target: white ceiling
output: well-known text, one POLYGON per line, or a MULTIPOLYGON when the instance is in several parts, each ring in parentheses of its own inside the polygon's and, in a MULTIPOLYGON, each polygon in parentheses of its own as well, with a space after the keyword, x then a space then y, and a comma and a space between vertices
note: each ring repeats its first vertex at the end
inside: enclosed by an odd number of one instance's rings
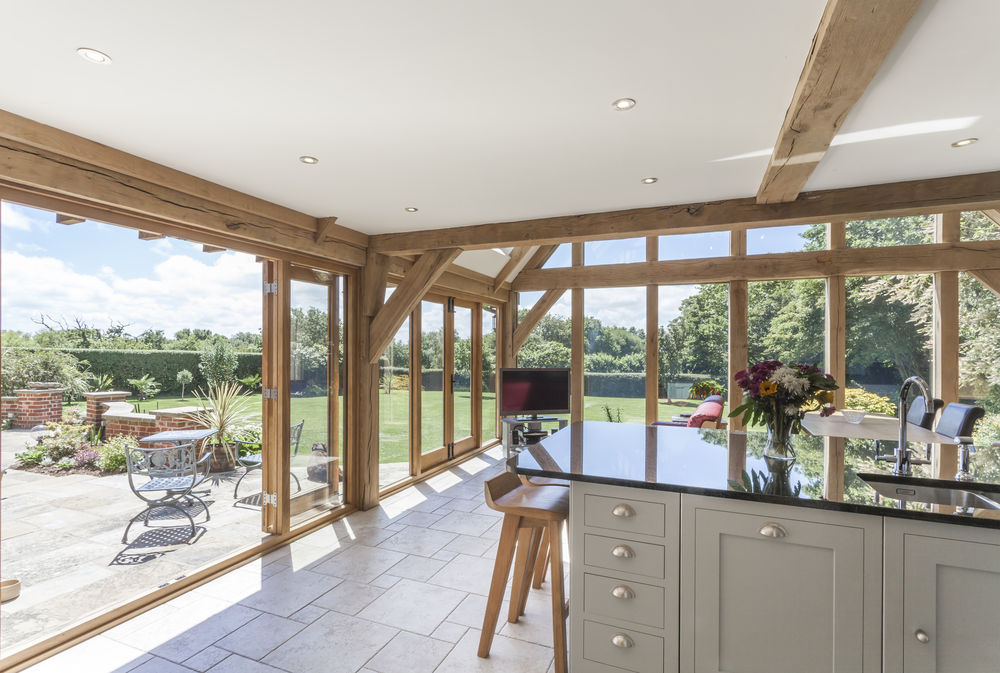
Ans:
MULTIPOLYGON (((826 0, 604 1, 565 0, 486 2, 383 0, 378 2, 233 0, 152 2, 121 0, 24 2, 0 0, 4 26, 0 67, 0 107, 315 216, 338 216, 338 223, 372 234, 755 195, 826 0), (109 67, 86 63, 74 53, 80 45, 101 49, 115 60, 109 67), (635 110, 617 113, 610 104, 623 95, 639 100, 635 110), (302 153, 321 158, 315 167, 299 163, 302 153), (660 178, 653 186, 639 183, 646 175, 660 178)), ((1000 169, 1000 93, 994 36, 1000 5, 996 0, 926 0, 874 83, 843 126, 853 143, 833 147, 807 185, 807 190, 1000 169), (949 142, 969 135, 982 138, 977 145, 954 151, 949 142)))

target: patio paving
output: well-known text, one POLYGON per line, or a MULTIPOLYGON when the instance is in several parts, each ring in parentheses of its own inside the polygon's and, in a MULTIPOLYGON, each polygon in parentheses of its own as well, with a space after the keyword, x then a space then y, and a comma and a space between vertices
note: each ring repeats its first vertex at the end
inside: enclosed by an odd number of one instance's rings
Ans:
MULTIPOLYGON (((186 517, 166 509, 154 514, 151 528, 137 522, 129 532, 130 544, 121 544, 121 536, 129 519, 143 510, 144 505, 131 491, 125 474, 106 476, 80 475, 52 476, 9 468, 0 487, 0 537, 2 541, 2 578, 22 580, 21 597, 0 607, 0 654, 4 655, 35 640, 52 635, 83 618, 139 596, 163 584, 186 575, 229 554, 258 543, 264 537, 260 530, 260 471, 250 474, 240 487, 240 500, 233 500, 233 488, 242 471, 210 475, 209 521, 197 502, 189 510, 197 526, 196 536, 189 542, 190 529, 186 517)), ((14 455, 38 433, 5 430, 2 439, 2 463, 5 468, 14 463, 14 455)), ((305 490, 310 486, 304 467, 295 469, 305 490)))

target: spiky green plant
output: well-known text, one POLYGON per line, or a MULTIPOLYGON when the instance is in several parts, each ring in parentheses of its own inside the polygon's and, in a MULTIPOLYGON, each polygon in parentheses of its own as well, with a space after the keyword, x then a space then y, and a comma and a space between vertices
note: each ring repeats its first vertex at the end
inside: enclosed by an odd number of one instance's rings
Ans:
POLYGON ((200 408, 187 414, 188 418, 204 427, 218 431, 213 439, 217 445, 221 446, 230 460, 236 460, 231 443, 226 438, 230 433, 230 429, 247 423, 251 416, 251 399, 249 393, 242 390, 241 384, 235 381, 208 385, 207 391, 200 389, 194 392, 200 408))

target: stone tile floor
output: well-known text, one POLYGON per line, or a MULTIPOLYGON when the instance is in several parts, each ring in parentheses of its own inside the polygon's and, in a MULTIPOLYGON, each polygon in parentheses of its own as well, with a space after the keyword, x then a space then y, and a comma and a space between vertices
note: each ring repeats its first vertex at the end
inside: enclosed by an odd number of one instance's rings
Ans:
MULTIPOLYGON (((126 474, 107 476, 80 475, 54 476, 11 469, 4 475, 0 493, 0 561, 3 577, 21 579, 21 597, 0 607, 0 656, 35 640, 55 634, 70 624, 119 603, 138 597, 166 582, 189 573, 241 549, 258 544, 261 539, 259 498, 260 472, 250 474, 240 487, 240 500, 231 497, 240 471, 210 475, 209 521, 198 504, 189 509, 199 530, 192 543, 187 519, 169 510, 158 510, 153 516, 155 527, 145 528, 141 522, 132 526, 127 546, 120 538, 129 519, 145 509, 143 503, 130 491, 126 474)), ((2 437, 3 465, 11 465, 15 453, 39 433, 4 431, 2 437)), ((311 487, 302 467, 299 473, 304 490, 311 487)))
POLYGON ((500 449, 494 449, 385 500, 375 509, 349 516, 28 669, 33 673, 73 671, 77 673, 315 673, 467 673, 471 672, 550 673, 552 664, 549 582, 530 594, 525 615, 516 625, 500 620, 489 660, 476 655, 501 518, 483 504, 483 482, 502 470, 500 449))

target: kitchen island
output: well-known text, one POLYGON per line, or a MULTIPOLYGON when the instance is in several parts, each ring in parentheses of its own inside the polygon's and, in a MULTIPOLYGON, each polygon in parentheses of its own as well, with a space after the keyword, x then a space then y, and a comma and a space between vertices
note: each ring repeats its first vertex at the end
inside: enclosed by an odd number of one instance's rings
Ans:
POLYGON ((843 492, 824 499, 822 439, 804 436, 794 438, 797 459, 784 495, 759 492, 768 473, 762 457, 764 434, 595 422, 574 423, 510 459, 517 473, 571 480, 570 662, 573 673, 681 671, 800 673, 815 671, 1000 671, 1000 510, 987 506, 963 510, 885 499, 856 476, 873 470, 869 458, 848 452, 843 492))

